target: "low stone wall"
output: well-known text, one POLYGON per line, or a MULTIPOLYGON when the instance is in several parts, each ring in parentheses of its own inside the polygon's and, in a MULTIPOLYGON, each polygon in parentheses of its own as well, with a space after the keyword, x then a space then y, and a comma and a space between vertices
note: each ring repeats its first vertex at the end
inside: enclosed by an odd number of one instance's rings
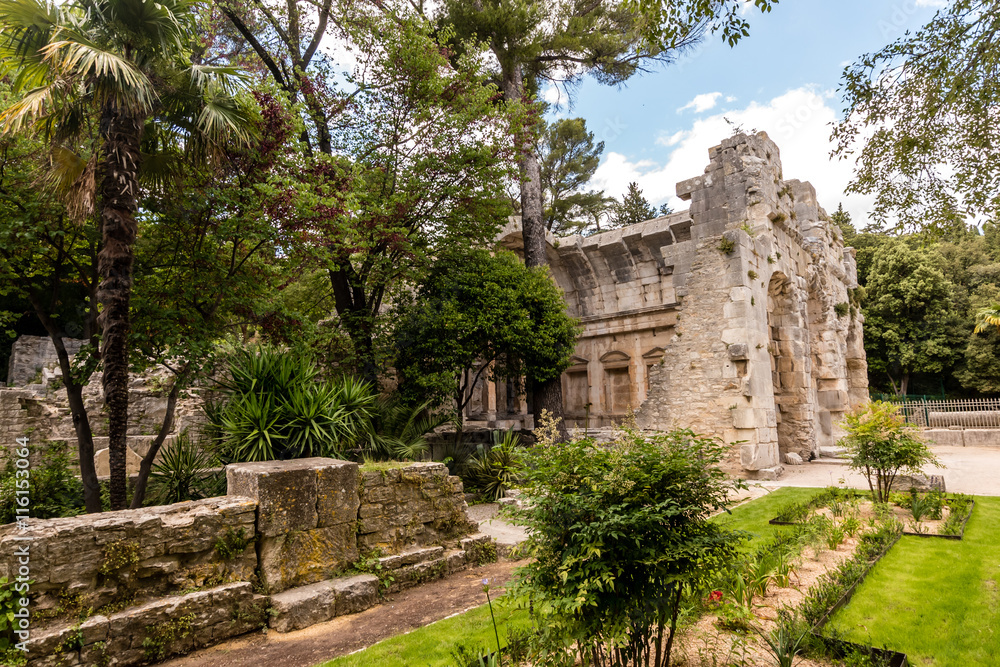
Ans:
POLYGON ((921 434, 929 443, 944 446, 967 447, 1000 447, 1000 429, 982 429, 968 428, 938 429, 930 428, 921 430, 921 434))
MULTIPOLYGON (((216 586, 223 583, 252 580, 257 563, 254 544, 255 502, 247 498, 221 497, 166 506, 45 520, 31 521, 27 531, 18 531, 16 524, 0 527, 0 553, 7 557, 26 543, 30 552, 32 610, 43 617, 92 608, 96 611, 121 608, 159 596, 174 594, 187 589, 216 586)), ((0 564, 0 575, 15 579, 17 566, 15 559, 5 558, 0 564)))
POLYGON ((405 468, 365 472, 362 476, 360 493, 361 499, 360 523, 358 527, 358 546, 363 552, 375 549, 395 553, 406 545, 423 545, 439 543, 442 539, 458 534, 464 534, 476 529, 476 525, 470 525, 464 510, 465 505, 462 484, 458 477, 449 477, 447 467, 439 463, 420 463, 405 468))
POLYGON ((26 558, 30 588, 30 635, 26 640, 29 667, 57 665, 135 665, 149 663, 270 625, 274 630, 289 631, 373 606, 380 594, 455 572, 482 558, 484 536, 464 537, 477 528, 467 517, 461 482, 444 465, 423 463, 386 471, 362 472, 356 463, 328 459, 305 459, 296 461, 235 464, 227 468, 228 496, 166 506, 0 526, 0 575, 16 581, 26 558))

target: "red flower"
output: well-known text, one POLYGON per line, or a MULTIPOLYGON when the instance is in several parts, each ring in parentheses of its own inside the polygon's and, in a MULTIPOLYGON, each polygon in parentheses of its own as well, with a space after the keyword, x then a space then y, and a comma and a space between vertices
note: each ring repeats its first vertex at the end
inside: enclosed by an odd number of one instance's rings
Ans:
POLYGON ((708 602, 721 602, 723 595, 721 591, 712 591, 708 598, 708 602))

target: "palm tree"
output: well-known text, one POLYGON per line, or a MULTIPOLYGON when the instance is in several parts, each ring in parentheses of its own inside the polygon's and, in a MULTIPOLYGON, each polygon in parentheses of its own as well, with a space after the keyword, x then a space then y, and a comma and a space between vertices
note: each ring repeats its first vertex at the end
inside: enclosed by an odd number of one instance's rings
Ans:
POLYGON ((980 333, 984 331, 990 326, 995 326, 1000 332, 1000 303, 994 303, 989 306, 981 308, 977 311, 975 333, 980 333))
MULTIPOLYGON (((196 34, 196 4, 190 0, 78 0, 65 6, 44 0, 0 0, 0 65, 23 97, 0 113, 0 126, 4 132, 39 131, 59 149, 58 168, 73 175, 69 208, 82 218, 98 207, 102 242, 98 260, 103 385, 109 421, 110 494, 112 510, 126 507, 127 484, 125 466, 129 373, 130 300, 140 171, 145 153, 174 157, 203 149, 226 134, 242 135, 247 124, 232 96, 238 72, 230 69, 204 67, 191 63, 196 34)), ((94 511, 90 497, 87 511, 94 511)))

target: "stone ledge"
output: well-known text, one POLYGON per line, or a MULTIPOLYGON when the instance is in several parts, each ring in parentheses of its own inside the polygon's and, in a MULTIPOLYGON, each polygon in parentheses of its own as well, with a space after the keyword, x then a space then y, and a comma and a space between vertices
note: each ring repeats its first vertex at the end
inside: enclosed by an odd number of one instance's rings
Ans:
POLYGON ((272 629, 282 633, 301 629, 330 620, 335 617, 359 612, 374 606, 377 600, 379 581, 377 576, 364 574, 347 577, 343 577, 287 590, 272 596, 271 601, 272 610, 269 625, 272 629))

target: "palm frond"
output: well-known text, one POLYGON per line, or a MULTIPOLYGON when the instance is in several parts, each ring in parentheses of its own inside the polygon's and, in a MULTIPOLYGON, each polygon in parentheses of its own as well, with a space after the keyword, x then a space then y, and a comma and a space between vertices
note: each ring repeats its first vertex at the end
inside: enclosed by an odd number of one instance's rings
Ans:
POLYGON ((40 50, 54 69, 70 78, 88 80, 97 99, 110 102, 119 108, 147 111, 152 108, 156 95, 151 83, 144 73, 123 57, 89 42, 80 35, 74 35, 74 39, 64 39, 50 43, 40 50))
POLYGON ((994 303, 987 307, 981 308, 976 315, 976 326, 973 333, 981 333, 985 331, 990 327, 996 327, 1000 332, 1000 303, 994 303))

